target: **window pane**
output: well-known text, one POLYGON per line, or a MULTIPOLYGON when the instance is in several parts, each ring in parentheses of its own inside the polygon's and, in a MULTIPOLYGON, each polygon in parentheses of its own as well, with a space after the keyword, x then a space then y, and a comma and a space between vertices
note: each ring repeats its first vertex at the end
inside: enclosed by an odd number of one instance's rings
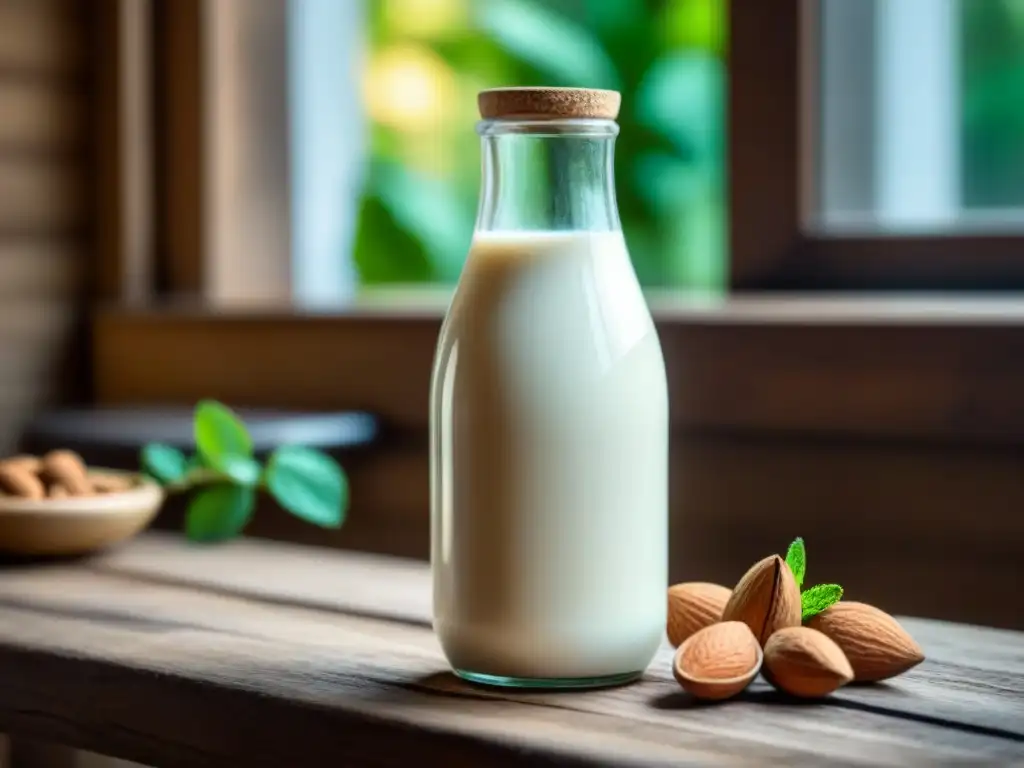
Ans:
MULTIPOLYGON (((359 15, 364 38, 357 87, 365 133, 348 139, 360 143, 359 190, 350 243, 355 276, 361 286, 394 283, 455 283, 467 252, 476 213, 480 166, 475 93, 484 88, 505 85, 550 85, 615 88, 623 92, 616 174, 620 214, 637 271, 646 285, 718 287, 724 283, 724 85, 725 0, 366 0, 359 15)), ((337 72, 312 62, 311 49, 298 39, 292 46, 309 60, 298 78, 328 78, 329 88, 337 88, 337 72)), ((309 175, 323 174, 317 149, 295 143, 309 175)), ((306 106, 310 123, 329 109, 311 96, 306 106)), ((295 206, 314 206, 323 196, 295 196, 295 206)), ((308 9, 319 4, 341 6, 336 0, 297 0, 308 9)), ((307 83, 292 91, 313 92, 307 83)))
POLYGON ((872 230, 891 232, 1007 231, 1024 226, 1024 0, 823 0, 820 6, 820 67, 817 214, 812 222, 825 231, 872 230))

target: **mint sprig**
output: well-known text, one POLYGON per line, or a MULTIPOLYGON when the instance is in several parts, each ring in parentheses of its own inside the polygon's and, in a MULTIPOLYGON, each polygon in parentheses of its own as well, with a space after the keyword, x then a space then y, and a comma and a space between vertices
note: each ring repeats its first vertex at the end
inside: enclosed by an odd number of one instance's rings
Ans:
POLYGON ((802 588, 806 571, 806 551, 803 539, 798 536, 790 545, 787 552, 785 560, 787 564, 790 568, 796 581, 798 588, 802 588))
MULTIPOLYGON (((843 595, 843 588, 837 584, 821 584, 809 588, 801 593, 801 619, 803 623, 840 601, 843 595)), ((793 574, 798 587, 802 589, 806 574, 806 548, 802 538, 798 537, 789 545, 785 560, 793 574)))
POLYGON ((825 610, 841 600, 843 593, 843 588, 837 584, 821 584, 810 588, 801 594, 801 607, 802 613, 801 620, 805 622, 809 619, 825 610))
POLYGON ((278 447, 271 455, 265 467, 254 457, 252 439, 243 421, 225 405, 212 400, 203 400, 195 408, 194 431, 197 450, 191 457, 171 446, 155 443, 144 445, 140 457, 143 471, 163 486, 168 493, 192 493, 186 516, 185 531, 190 540, 208 542, 225 540, 242 533, 252 517, 258 491, 268 492, 284 510, 305 521, 326 528, 338 528, 343 524, 348 504, 348 482, 342 467, 328 455, 312 448, 290 445, 278 447))

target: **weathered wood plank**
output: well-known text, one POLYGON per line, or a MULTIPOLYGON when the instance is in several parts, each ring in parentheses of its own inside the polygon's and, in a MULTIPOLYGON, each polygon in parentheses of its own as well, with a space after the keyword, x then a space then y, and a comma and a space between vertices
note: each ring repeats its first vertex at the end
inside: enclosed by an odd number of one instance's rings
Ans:
MULTIPOLYGON (((433 635, 425 627, 292 607, 157 584, 74 566, 9 571, 0 583, 0 727, 143 761, 165 764, 273 764, 297 744, 307 745, 306 765, 330 758, 351 765, 385 765, 429 752, 452 763, 531 764, 572 756, 579 764, 600 765, 821 760, 893 763, 1024 756, 1024 736, 893 716, 887 712, 827 705, 763 704, 758 699, 774 696, 761 687, 726 707, 696 707, 667 676, 667 665, 660 658, 644 683, 620 689, 584 694, 504 694, 472 689, 449 676, 433 635)), ((360 591, 369 581, 331 581, 338 573, 320 572, 315 580, 342 593, 360 591)), ((276 581, 284 570, 262 563, 263 578, 276 581)), ((887 695, 901 703, 911 695, 897 685, 887 695)))
MULTIPOLYGON (((322 550, 240 539, 215 549, 185 547, 171 535, 152 534, 88 567, 132 579, 191 586, 276 603, 303 605, 357 615, 394 619, 429 627, 431 619, 429 573, 425 564, 348 552, 342 555, 322 550)), ((1024 737, 1024 634, 1013 632, 915 619, 903 619, 906 626, 922 644, 929 658, 926 664, 886 686, 845 688, 836 700, 884 711, 901 710, 910 716, 956 722, 970 728, 995 728, 1024 737)), ((665 682, 670 681, 670 648, 663 649, 650 674, 665 682)))
POLYGON ((133 581, 188 586, 270 602, 317 608, 344 613, 397 620, 429 627, 432 621, 431 598, 428 567, 422 562, 351 552, 342 553, 322 548, 299 546, 244 538, 225 543, 215 548, 184 546, 180 534, 150 532, 130 544, 82 565, 92 571, 120 576, 133 581))
POLYGON ((84 100, 81 93, 63 84, 56 84, 30 79, 4 78, 0 75, 0 154, 28 153, 33 154, 62 154, 66 156, 83 148, 85 135, 84 100))
POLYGON ((94 109, 96 136, 96 256, 94 270, 94 292, 97 298, 135 303, 148 299, 154 288, 155 254, 155 175, 153 75, 154 0, 98 0, 92 4, 96 27, 94 109))
POLYGON ((65 306, 83 296, 87 262, 80 243, 72 239, 20 238, 0 238, 0 301, 6 308, 17 302, 53 299, 59 300, 65 306))
POLYGON ((31 234, 42 236, 72 234, 77 232, 85 223, 87 208, 81 183, 81 169, 77 163, 60 159, 13 155, 0 158, 0 199, 4 203, 0 210, 0 235, 25 236, 31 234))
POLYGON ((76 326, 74 316, 88 263, 84 230, 88 220, 84 188, 87 140, 88 70, 85 54, 91 4, 71 0, 0 0, 0 456, 14 449, 21 428, 39 407, 54 401, 54 392, 77 388, 73 369, 55 364, 73 358, 69 340, 76 326))
POLYGON ((0 0, 0 75, 43 77, 82 78, 85 55, 85 38, 80 23, 85 16, 86 5, 70 0, 0 0))
MULTIPOLYGON (((932 441, 938 443, 1020 444, 1024 436, 1024 410, 1015 395, 1024 385, 1024 343, 1021 302, 1013 298, 985 302, 830 298, 827 302, 784 297, 773 300, 734 296, 726 301, 685 304, 653 312, 666 361, 673 428, 932 441)), ((212 314, 195 305, 155 309, 111 307, 95 321, 99 343, 109 347, 97 372, 98 396, 112 405, 131 397, 153 402, 195 399, 215 390, 225 400, 257 405, 288 401, 307 409, 365 406, 401 429, 420 430, 428 426, 427 392, 444 305, 430 311, 366 305, 332 315, 302 312, 289 304, 212 314), (129 367, 116 355, 121 348, 138 348, 146 364, 129 367), (298 366, 309 373, 307 385, 297 393, 288 374, 298 366), (198 360, 203 366, 187 379, 166 374, 198 360), (230 365, 219 352, 229 344, 235 351, 230 365), (326 344, 337 352, 332 356, 316 354, 326 344)))

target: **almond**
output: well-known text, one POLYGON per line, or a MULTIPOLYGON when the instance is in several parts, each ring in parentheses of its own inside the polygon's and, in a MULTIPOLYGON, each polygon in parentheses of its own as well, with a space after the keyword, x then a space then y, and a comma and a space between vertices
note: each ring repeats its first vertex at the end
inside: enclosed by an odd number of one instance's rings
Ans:
POLYGON ((677 647, 694 633, 721 620, 724 608, 731 594, 729 589, 721 585, 704 582, 686 582, 671 586, 668 591, 668 609, 667 632, 668 638, 673 647, 677 647))
POLYGON ((0 467, 0 489, 9 494, 29 499, 41 499, 45 497, 45 486, 33 472, 15 465, 5 465, 0 467))
POLYGON ((129 490, 133 487, 132 479, 128 476, 109 473, 94 473, 90 474, 89 478, 95 492, 100 493, 110 493, 121 492, 129 490))
POLYGON ((801 601, 800 592, 789 566, 776 554, 763 559, 751 567, 736 585, 724 609, 722 617, 723 621, 742 621, 748 625, 763 647, 773 633, 782 628, 799 626, 801 621, 801 601))
POLYGON ((58 482, 50 485, 47 491, 48 498, 66 498, 71 495, 66 487, 58 482))
POLYGON ((7 458, 0 462, 0 466, 7 467, 11 467, 34 474, 38 474, 42 468, 42 462, 37 456, 27 455, 19 455, 7 458))
POLYGON ((819 697, 827 695, 853 679, 853 671, 849 662, 837 644, 817 630, 801 626, 782 628, 770 637, 764 649, 764 662, 765 678, 775 687, 792 695, 802 697, 819 697))
POLYGON ((62 484, 68 491, 72 496, 89 495, 93 493, 92 485, 88 478, 85 464, 78 454, 69 450, 56 450, 48 453, 42 459, 43 466, 42 475, 48 484, 62 484))
POLYGON ((841 601, 811 619, 808 625, 822 632, 834 641, 845 654, 853 670, 854 679, 859 682, 871 682, 883 680, 896 676, 924 661, 924 653, 920 647, 892 616, 871 605, 852 601, 841 601))
POLYGON ((761 666, 763 655, 760 645, 748 626, 741 622, 734 621, 713 624, 698 631, 687 639, 677 650, 673 663, 673 674, 683 688, 698 698, 709 700, 719 700, 731 697, 745 689, 757 674, 761 666))

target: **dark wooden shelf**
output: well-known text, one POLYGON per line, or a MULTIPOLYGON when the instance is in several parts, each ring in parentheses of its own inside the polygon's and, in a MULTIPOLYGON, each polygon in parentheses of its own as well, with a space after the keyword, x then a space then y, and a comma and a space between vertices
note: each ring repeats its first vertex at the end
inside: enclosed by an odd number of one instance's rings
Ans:
POLYGON ((428 568, 419 562, 245 540, 217 547, 191 547, 172 535, 149 534, 120 550, 96 559, 5 568, 0 588, 0 731, 162 766, 380 766, 428 763, 449 766, 573 765, 610 766, 728 763, 854 762, 872 764, 1011 762, 1024 759, 1024 634, 908 618, 904 624, 926 649, 927 662, 887 685, 846 688, 821 703, 797 703, 781 699, 760 680, 738 700, 715 706, 699 705, 677 687, 669 671, 671 649, 664 646, 642 682, 623 688, 585 693, 521 693, 486 690, 461 683, 449 673, 430 626, 428 568))

